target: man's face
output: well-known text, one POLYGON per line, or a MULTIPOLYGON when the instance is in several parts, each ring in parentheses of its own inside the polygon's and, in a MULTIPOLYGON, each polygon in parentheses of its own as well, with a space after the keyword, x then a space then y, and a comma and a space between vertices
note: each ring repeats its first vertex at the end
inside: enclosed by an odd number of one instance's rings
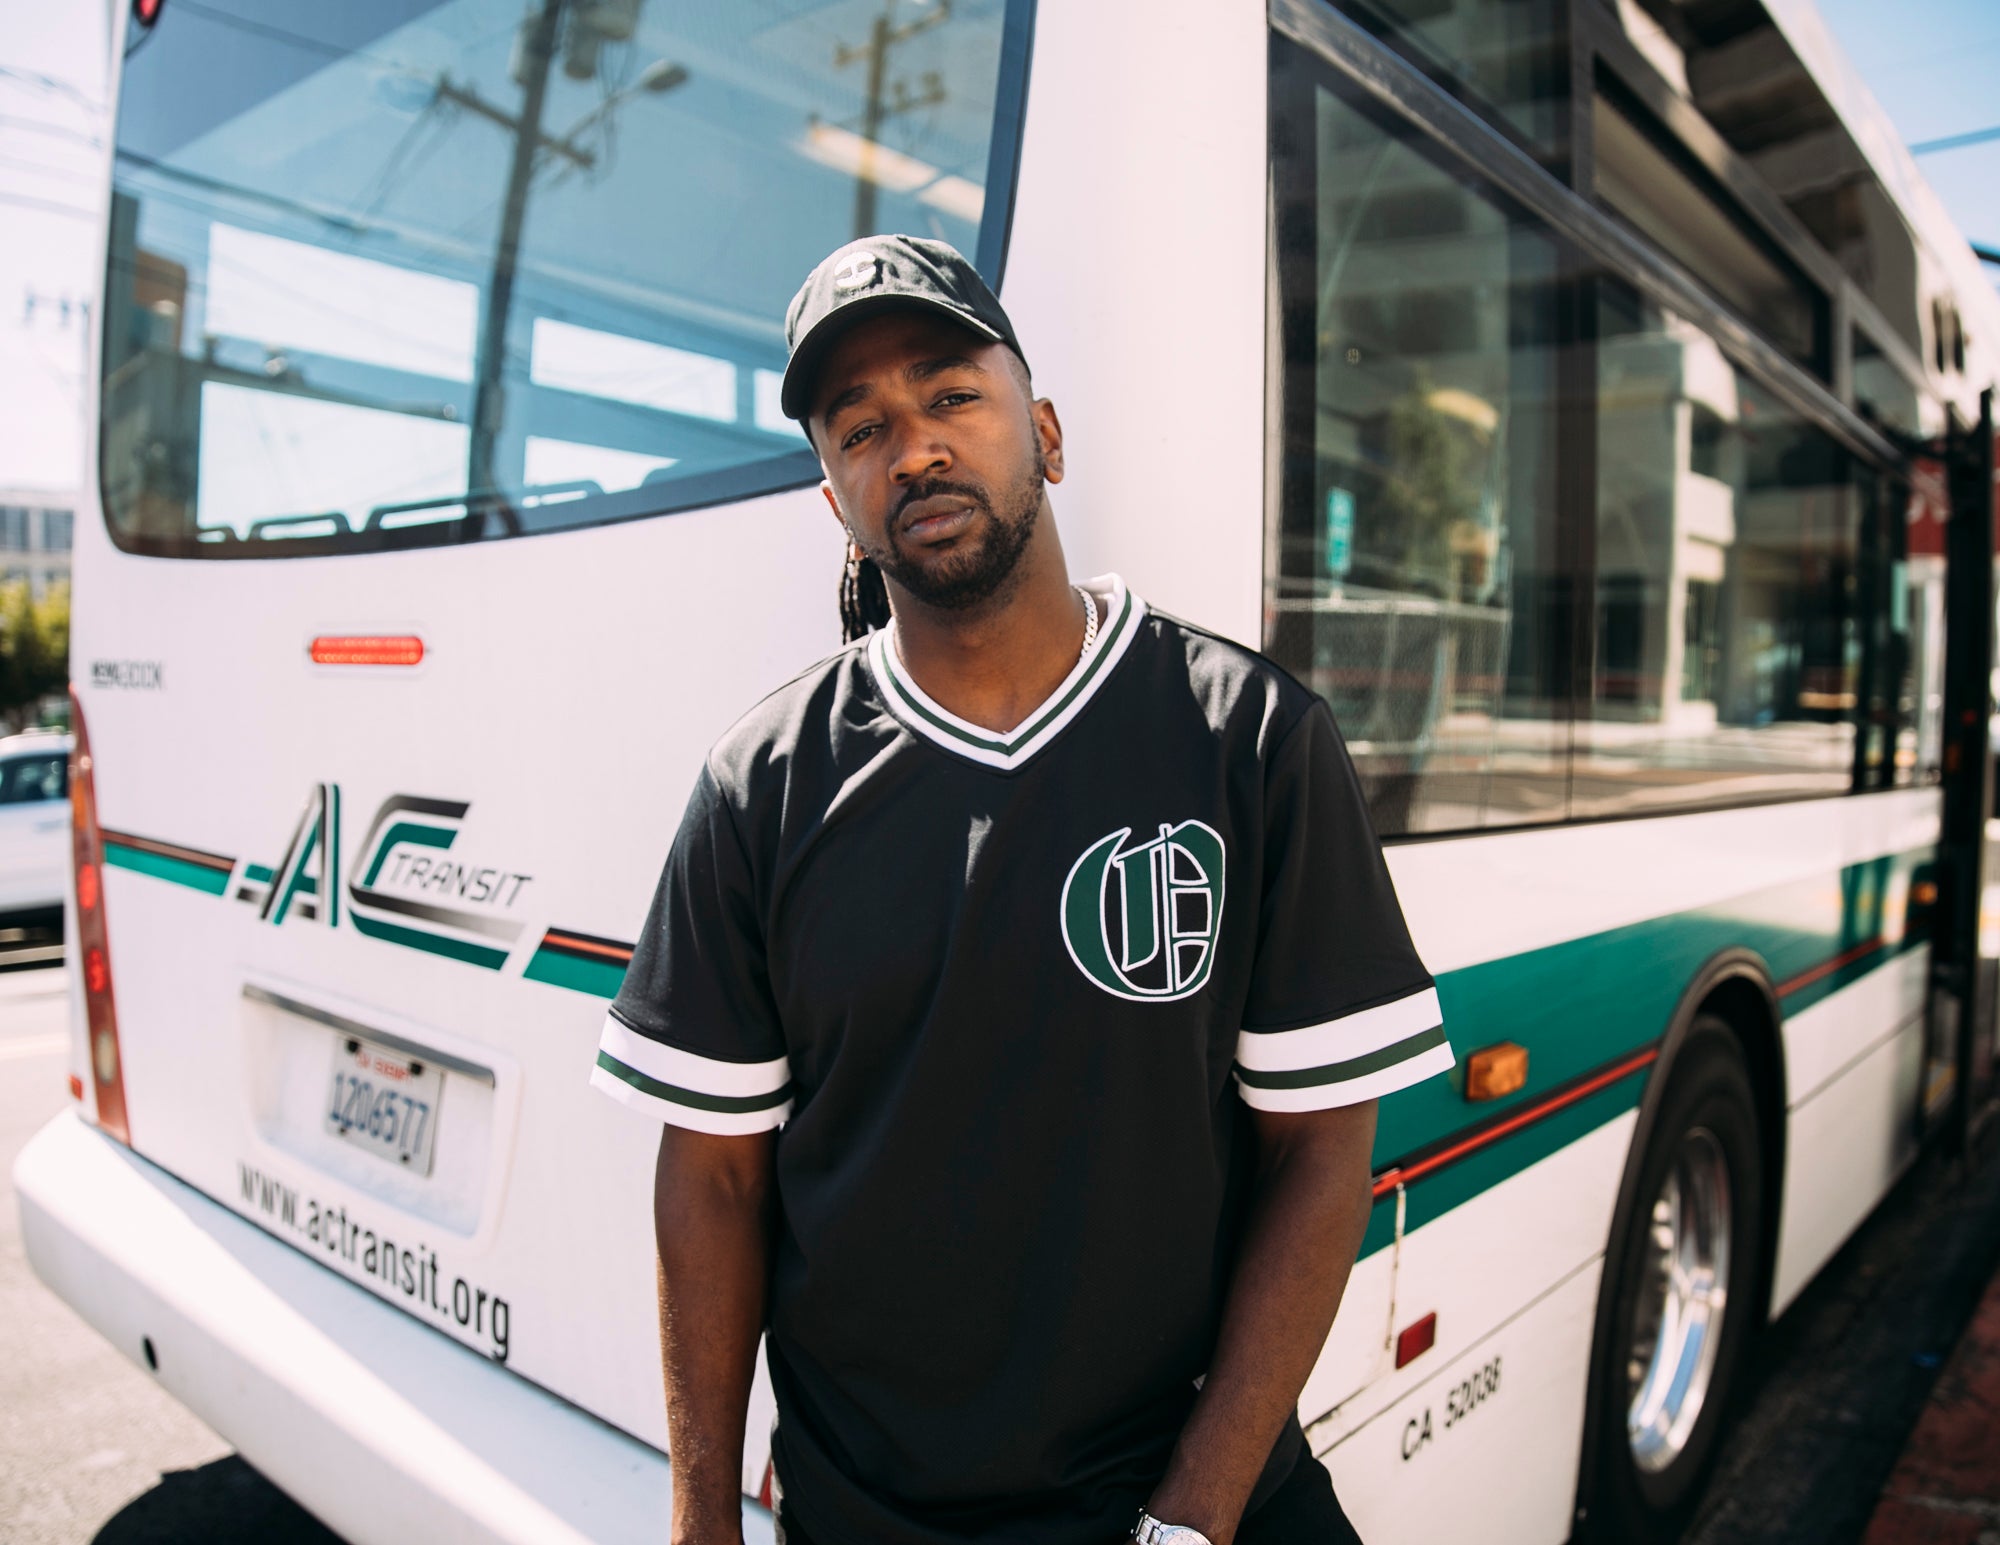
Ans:
POLYGON ((964 610, 1004 592, 1029 544, 1045 501, 1044 484, 1062 476, 1060 429, 1049 403, 1032 401, 1020 361, 1003 345, 990 343, 938 316, 901 311, 861 322, 836 340, 821 369, 809 426, 821 457, 828 500, 861 549, 891 581, 916 599, 941 610, 964 610))

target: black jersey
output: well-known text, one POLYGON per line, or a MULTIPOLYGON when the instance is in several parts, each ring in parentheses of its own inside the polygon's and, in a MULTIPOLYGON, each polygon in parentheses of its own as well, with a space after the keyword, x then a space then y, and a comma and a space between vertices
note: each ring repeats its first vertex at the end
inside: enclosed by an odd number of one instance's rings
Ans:
POLYGON ((1412 947, 1351 765, 1325 705, 1259 654, 1148 609, 1114 577, 1092 583, 1107 611, 1099 641, 1039 712, 1007 736, 958 720, 909 679, 885 631, 843 651, 765 699, 707 757, 601 1045, 593 1081, 628 1105, 683 1127, 734 1134, 776 1127, 777 1235, 766 1347, 779 1416, 772 1452, 789 1507, 827 1545, 938 1545, 961 1541, 1099 1545, 1120 1535, 1161 1476, 1216 1339, 1252 1158, 1249 1107, 1302 1111, 1375 1097, 1452 1066, 1432 982, 1412 947))

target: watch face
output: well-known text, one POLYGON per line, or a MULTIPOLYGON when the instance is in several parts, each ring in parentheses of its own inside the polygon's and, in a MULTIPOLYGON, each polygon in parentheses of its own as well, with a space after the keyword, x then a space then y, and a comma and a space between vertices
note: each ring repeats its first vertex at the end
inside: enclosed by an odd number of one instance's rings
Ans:
POLYGON ((1159 1531, 1155 1537, 1158 1545, 1212 1545, 1207 1537, 1193 1528, 1182 1526, 1168 1526, 1159 1531))

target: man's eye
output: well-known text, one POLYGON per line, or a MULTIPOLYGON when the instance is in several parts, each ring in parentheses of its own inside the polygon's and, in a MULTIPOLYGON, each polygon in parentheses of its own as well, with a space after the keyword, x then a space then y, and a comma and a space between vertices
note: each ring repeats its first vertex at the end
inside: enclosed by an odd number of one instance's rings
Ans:
POLYGON ((867 436, 873 433, 877 426, 871 425, 862 425, 850 432, 841 442, 842 449, 851 449, 867 436))
POLYGON ((964 391, 957 391, 946 394, 938 400, 937 406, 950 406, 965 402, 976 400, 976 393, 964 391))

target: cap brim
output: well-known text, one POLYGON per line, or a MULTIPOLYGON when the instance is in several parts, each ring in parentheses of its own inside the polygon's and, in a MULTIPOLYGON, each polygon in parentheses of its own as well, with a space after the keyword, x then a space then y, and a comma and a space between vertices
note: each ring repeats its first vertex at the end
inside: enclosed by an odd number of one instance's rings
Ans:
POLYGON ((960 325, 991 342, 1007 342, 998 331, 970 311, 933 297, 896 293, 859 298, 826 314, 795 345, 784 373, 781 388, 781 410, 788 418, 803 422, 812 405, 812 397, 827 349, 847 330, 868 318, 895 310, 930 311, 960 325))

